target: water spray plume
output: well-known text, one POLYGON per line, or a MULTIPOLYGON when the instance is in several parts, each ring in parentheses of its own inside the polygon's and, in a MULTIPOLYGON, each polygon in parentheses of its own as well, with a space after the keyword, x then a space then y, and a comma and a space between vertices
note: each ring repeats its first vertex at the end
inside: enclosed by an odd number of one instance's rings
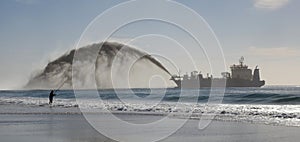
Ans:
MULTIPOLYGON (((47 64, 47 65, 42 71, 42 72, 35 75, 31 78, 25 87, 27 89, 52 89, 61 88, 68 89, 72 88, 72 67, 75 53, 78 58, 79 58, 79 62, 83 65, 80 71, 84 71, 92 68, 84 66, 88 63, 90 63, 94 60, 89 56, 96 51, 98 51, 98 56, 96 61, 97 62, 93 64, 95 69, 96 75, 96 79, 101 80, 99 84, 97 84, 99 88, 108 88, 112 87, 110 82, 108 76, 110 76, 112 65, 115 61, 113 60, 118 60, 117 67, 121 72, 125 65, 129 65, 125 63, 130 60, 136 60, 140 62, 150 68, 157 68, 166 73, 171 76, 169 72, 160 62, 150 55, 146 53, 126 45, 114 42, 104 42, 90 45, 80 48, 76 50, 78 54, 73 50, 66 54, 47 64), (122 53, 120 52, 122 49, 122 53)), ((89 80, 87 77, 82 77, 82 84, 88 84, 89 80)))

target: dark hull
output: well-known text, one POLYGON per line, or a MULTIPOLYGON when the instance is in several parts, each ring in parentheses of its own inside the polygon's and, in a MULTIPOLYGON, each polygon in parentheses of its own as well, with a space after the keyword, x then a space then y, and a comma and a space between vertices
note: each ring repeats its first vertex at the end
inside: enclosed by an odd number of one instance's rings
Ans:
POLYGON ((175 82, 177 86, 177 88, 197 88, 214 87, 260 87, 265 85, 265 81, 257 81, 238 79, 203 79, 199 80, 190 80, 186 81, 176 80, 175 82))

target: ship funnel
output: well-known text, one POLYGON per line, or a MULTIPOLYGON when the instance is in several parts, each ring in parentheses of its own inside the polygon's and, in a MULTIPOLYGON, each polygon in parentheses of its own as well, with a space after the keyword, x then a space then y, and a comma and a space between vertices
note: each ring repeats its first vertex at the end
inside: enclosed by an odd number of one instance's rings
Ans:
POLYGON ((253 80, 255 82, 259 82, 260 80, 260 76, 258 67, 256 65, 255 71, 254 69, 253 80))

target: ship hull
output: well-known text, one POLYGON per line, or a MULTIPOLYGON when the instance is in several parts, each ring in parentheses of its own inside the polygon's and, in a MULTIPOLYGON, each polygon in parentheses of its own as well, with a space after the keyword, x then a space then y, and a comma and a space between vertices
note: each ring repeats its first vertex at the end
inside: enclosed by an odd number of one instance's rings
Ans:
POLYGON ((176 88, 198 88, 215 87, 261 87, 265 85, 265 81, 255 81, 239 79, 203 79, 201 80, 192 80, 184 81, 179 80, 175 81, 175 82, 177 86, 176 88))

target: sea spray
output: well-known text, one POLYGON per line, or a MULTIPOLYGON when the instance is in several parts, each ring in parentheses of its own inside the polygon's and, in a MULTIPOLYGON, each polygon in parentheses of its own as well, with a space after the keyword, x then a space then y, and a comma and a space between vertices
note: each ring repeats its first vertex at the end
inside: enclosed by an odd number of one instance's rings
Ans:
MULTIPOLYGON (((55 60, 51 62, 39 73, 35 75, 30 79, 25 88, 30 89, 55 89, 63 83, 64 84, 62 88, 68 89, 72 88, 72 68, 74 56, 76 55, 77 63, 80 63, 81 67, 77 70, 73 70, 73 76, 77 72, 83 72, 87 70, 95 70, 96 75, 95 79, 97 80, 97 87, 102 89, 103 88, 114 88, 113 79, 126 80, 131 83, 130 86, 122 84, 117 85, 118 88, 127 87, 137 88, 142 87, 149 87, 149 79, 154 75, 162 75, 166 79, 170 77, 170 73, 160 62, 150 55, 146 53, 126 45, 114 42, 103 42, 100 43, 89 45, 69 52, 55 60), (98 56, 94 57, 90 56, 92 54, 98 52, 98 56), (134 65, 130 66, 132 62, 136 62, 134 65), (95 58, 96 58, 96 63, 92 63, 95 58), (129 75, 126 70, 130 69, 129 75), (114 74, 113 78, 110 77, 114 74)), ((75 76, 81 79, 80 80, 83 88, 89 89, 93 84, 89 84, 92 78, 88 75, 85 76, 75 76)))

